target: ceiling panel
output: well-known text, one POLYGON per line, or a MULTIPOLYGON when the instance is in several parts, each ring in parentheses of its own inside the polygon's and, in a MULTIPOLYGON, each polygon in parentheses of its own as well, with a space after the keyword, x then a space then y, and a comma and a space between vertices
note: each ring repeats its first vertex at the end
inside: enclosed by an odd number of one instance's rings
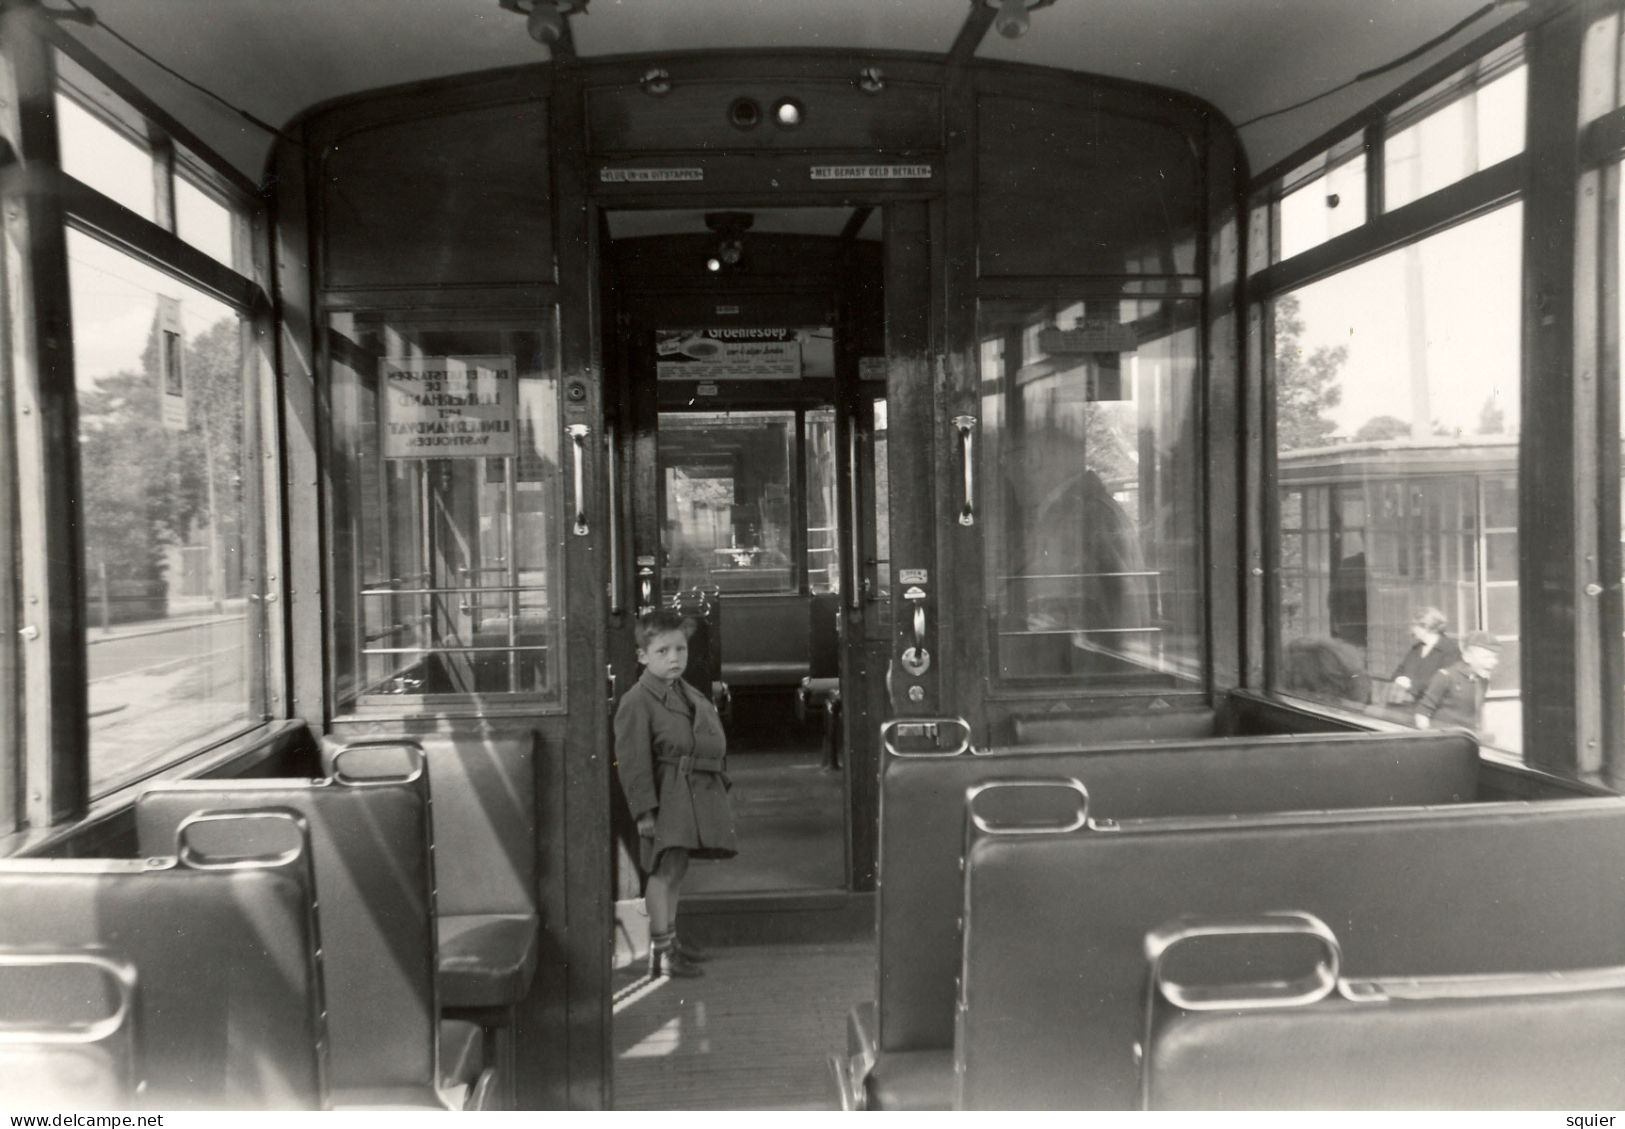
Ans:
MULTIPOLYGON (((1482 0, 1056 0, 1053 6, 1033 11, 1028 34, 1009 40, 990 30, 977 51, 979 58, 1065 68, 1175 88, 1205 99, 1238 123, 1298 102, 1400 56, 1485 6, 1482 0)), ((1253 171, 1262 171, 1459 46, 1522 10, 1525 5, 1511 2, 1475 23, 1412 64, 1301 109, 1248 126, 1241 132, 1253 171)))
MULTIPOLYGON (((1302 99, 1400 55, 1479 7, 1484 0, 1057 0, 1033 14, 1032 31, 1015 41, 988 32, 978 57, 1104 74, 1172 87, 1206 99, 1238 123, 1302 99)), ((364 90, 545 60, 550 51, 528 38, 522 16, 503 10, 496 0, 82 0, 108 24, 225 101, 279 127, 313 106, 364 90)), ((812 48, 854 52, 904 50, 940 55, 950 48, 971 6, 968 0, 591 0, 589 11, 571 19, 575 44, 583 56, 660 55, 703 49, 763 50, 812 48)), ((257 179, 270 149, 269 136, 223 105, 157 70, 100 29, 69 25, 69 32, 142 86, 239 169, 257 179)), ((1253 170, 1268 166, 1466 40, 1526 7, 1513 0, 1412 65, 1294 112, 1248 126, 1242 133, 1253 170)))
POLYGON ((963 0, 593 0, 586 14, 571 20, 574 43, 579 55, 654 54, 716 49, 836 48, 859 50, 901 50, 943 53, 951 47, 969 7, 963 0))

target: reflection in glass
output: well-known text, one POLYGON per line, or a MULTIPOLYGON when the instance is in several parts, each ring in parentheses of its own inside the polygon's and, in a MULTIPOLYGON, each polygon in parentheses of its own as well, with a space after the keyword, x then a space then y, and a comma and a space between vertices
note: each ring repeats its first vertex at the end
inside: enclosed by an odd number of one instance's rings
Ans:
POLYGON ((1275 415, 1280 518, 1278 587, 1280 642, 1275 681, 1281 689, 1409 723, 1424 686, 1400 687, 1395 681, 1417 640, 1413 627, 1424 610, 1440 612, 1447 640, 1485 629, 1501 640, 1501 662, 1489 687, 1479 736, 1514 752, 1521 744, 1517 654, 1517 470, 1520 386, 1519 298, 1521 209, 1514 204, 1282 296, 1273 303, 1275 415))
POLYGON ((334 424, 332 455, 334 575, 343 578, 332 611, 335 673, 340 701, 382 704, 397 695, 523 695, 549 705, 561 702, 563 661, 561 554, 569 526, 563 511, 555 354, 551 334, 533 319, 459 318, 335 313, 329 325, 334 424))
POLYGON ((992 641, 998 678, 1008 683, 1058 682, 1085 689, 1165 687, 1182 682, 1200 686, 1204 675, 1201 570, 1200 449, 1196 392, 1199 345, 1195 301, 1115 299, 1095 301, 989 301, 980 310, 982 429, 989 478, 983 507, 992 641))
POLYGON ((794 592, 800 588, 791 470, 797 414, 793 411, 661 413, 659 419, 659 462, 665 497, 664 569, 661 582, 667 596, 697 586, 715 586, 723 592, 794 592))
POLYGON ((79 414, 86 580, 92 794, 103 794, 264 718, 263 621, 256 598, 261 584, 252 524, 260 518, 244 482, 258 450, 246 417, 252 403, 241 355, 241 318, 236 310, 82 233, 69 230, 68 240, 79 414))

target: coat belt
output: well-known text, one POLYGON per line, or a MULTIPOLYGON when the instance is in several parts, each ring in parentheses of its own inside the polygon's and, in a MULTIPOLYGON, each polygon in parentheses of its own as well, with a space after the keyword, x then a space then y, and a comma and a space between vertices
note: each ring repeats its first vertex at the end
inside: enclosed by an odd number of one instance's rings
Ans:
POLYGON ((685 776, 694 771, 720 773, 724 766, 724 756, 716 756, 698 757, 692 754, 687 754, 681 756, 661 755, 657 758, 660 764, 669 764, 677 766, 680 773, 685 776))

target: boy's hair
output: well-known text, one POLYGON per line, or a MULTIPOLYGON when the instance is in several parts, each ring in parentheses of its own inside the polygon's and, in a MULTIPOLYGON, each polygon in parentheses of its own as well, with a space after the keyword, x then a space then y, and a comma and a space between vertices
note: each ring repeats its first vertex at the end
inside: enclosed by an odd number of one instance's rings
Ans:
POLYGON ((634 634, 637 647, 642 650, 658 635, 673 631, 682 631, 686 636, 691 633, 688 621, 674 609, 666 607, 660 607, 645 613, 637 619, 634 634))

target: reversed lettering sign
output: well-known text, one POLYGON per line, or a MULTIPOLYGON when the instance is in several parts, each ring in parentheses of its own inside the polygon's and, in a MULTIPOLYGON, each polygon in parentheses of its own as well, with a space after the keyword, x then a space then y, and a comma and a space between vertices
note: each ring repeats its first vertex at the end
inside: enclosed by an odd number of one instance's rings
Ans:
POLYGON ((1039 332, 1039 348, 1049 356, 1089 353, 1134 353, 1138 347, 1137 335, 1133 327, 1108 318, 1079 318, 1072 329, 1063 329, 1056 327, 1047 328, 1039 332))
POLYGON ((652 168, 612 168, 606 167, 600 169, 599 178, 602 183, 647 183, 692 182, 704 180, 704 169, 696 167, 652 168))
POLYGON ((161 422, 165 430, 186 431, 189 426, 188 403, 184 357, 184 333, 179 300, 159 294, 155 327, 159 349, 157 376, 160 396, 161 422))
POLYGON ((386 358, 382 363, 384 391, 382 448, 384 458, 445 458, 514 456, 517 452, 515 363, 513 356, 465 356, 453 357, 386 358))
POLYGON ((930 164, 853 164, 849 165, 815 165, 810 168, 811 180, 931 179, 935 171, 930 164))

